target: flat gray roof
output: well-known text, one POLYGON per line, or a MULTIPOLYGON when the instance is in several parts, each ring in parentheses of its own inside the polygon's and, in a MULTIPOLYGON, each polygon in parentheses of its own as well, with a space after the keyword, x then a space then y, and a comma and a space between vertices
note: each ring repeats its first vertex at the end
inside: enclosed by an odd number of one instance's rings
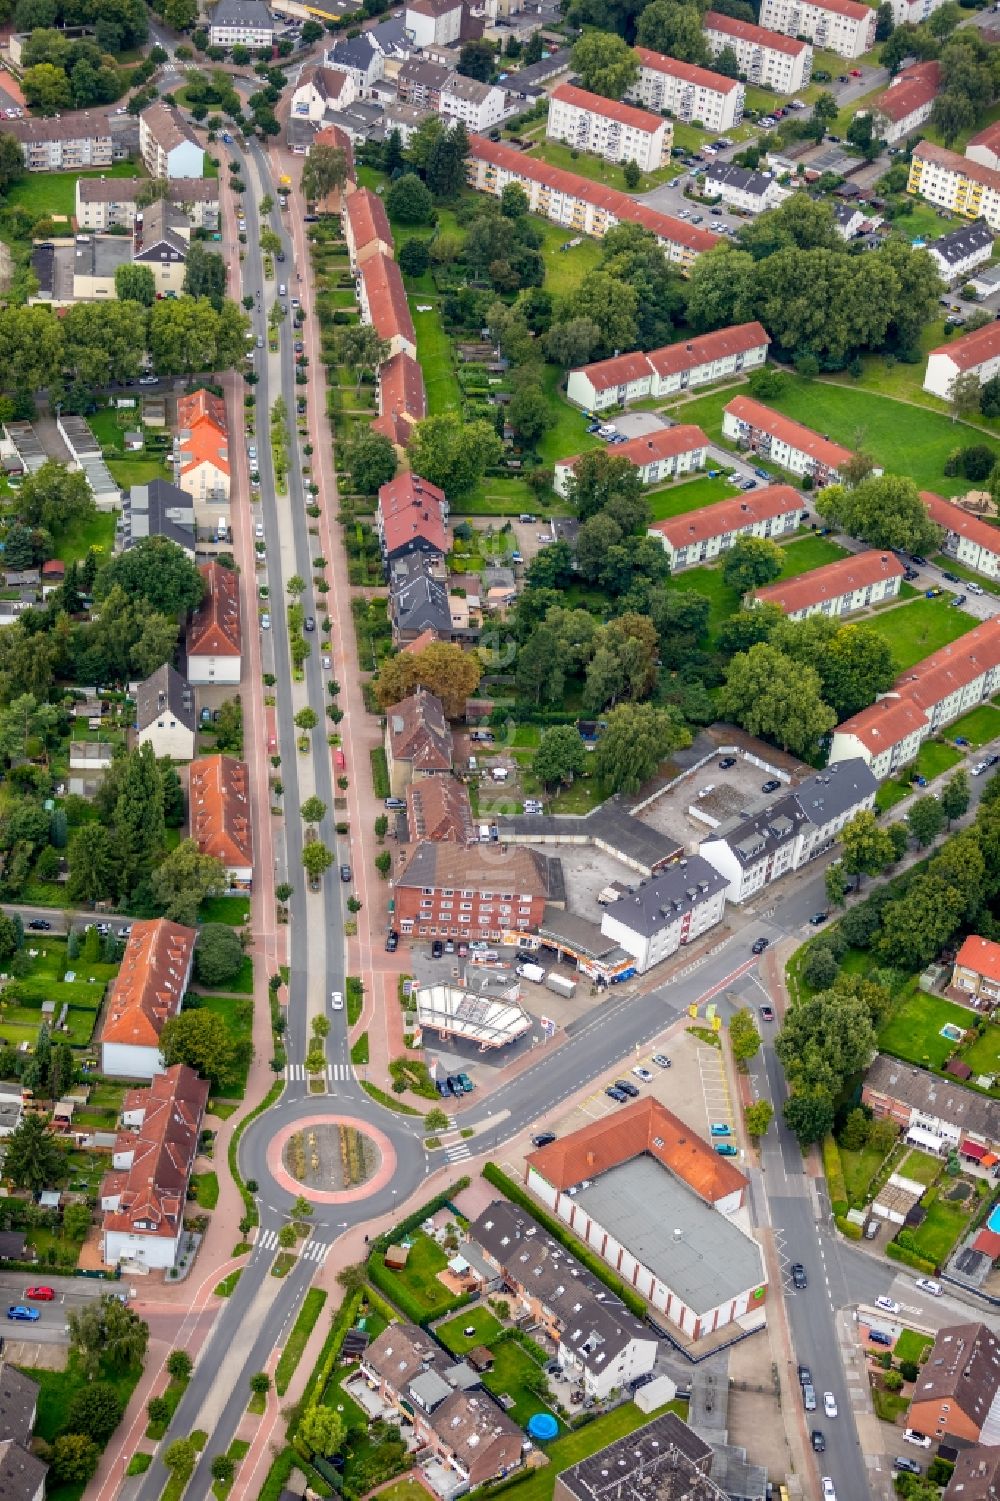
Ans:
POLYGON ((628 1250, 699 1315, 750 1289, 763 1285, 767 1281, 760 1247, 724 1215, 703 1203, 695 1194, 647 1154, 603 1173, 590 1187, 578 1191, 577 1201, 601 1226, 610 1227, 628 1250))

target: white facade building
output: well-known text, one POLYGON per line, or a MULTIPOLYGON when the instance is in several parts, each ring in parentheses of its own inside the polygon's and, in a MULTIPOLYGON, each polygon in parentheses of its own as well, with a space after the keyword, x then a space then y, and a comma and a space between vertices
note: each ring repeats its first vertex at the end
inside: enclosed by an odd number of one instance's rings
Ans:
POLYGON ((604 410, 649 397, 657 398, 709 384, 765 365, 770 339, 760 322, 751 322, 719 330, 646 353, 635 352, 599 362, 571 371, 567 383, 567 398, 587 410, 604 410))
MULTIPOLYGON (((636 438, 614 448, 615 457, 628 459, 639 471, 644 486, 704 467, 708 448, 708 440, 700 428, 690 424, 679 424, 675 427, 660 430, 649 435, 636 438)), ((575 456, 558 462, 555 467, 554 489, 562 496, 567 496, 574 468, 579 459, 575 456)))
POLYGON ((698 122, 707 130, 721 132, 736 126, 742 119, 745 103, 745 89, 742 82, 642 47, 635 47, 641 69, 628 97, 650 110, 670 115, 685 123, 698 122))
POLYGON ((822 614, 832 618, 853 613, 897 597, 904 572, 903 566, 894 554, 868 550, 809 571, 797 577, 757 589, 752 597, 755 604, 776 604, 790 620, 803 620, 814 614, 822 614))
POLYGON ((422 49, 432 46, 451 46, 457 44, 461 37, 463 5, 462 0, 409 0, 405 10, 405 24, 407 31, 411 33, 416 47, 422 49))
POLYGON ((503 88, 452 72, 440 92, 439 113, 451 120, 461 120, 469 131, 479 133, 490 129, 501 121, 505 113, 506 97, 503 88))
POLYGON ((210 31, 210 45, 228 48, 238 45, 253 49, 269 49, 273 46, 275 34, 274 20, 264 0, 219 0, 211 12, 210 31))
POLYGON ((703 31, 712 56, 717 57, 727 47, 734 52, 740 72, 750 84, 769 88, 780 94, 795 94, 810 82, 814 53, 811 43, 742 20, 738 20, 710 10, 703 17, 703 31))
POLYGON ((731 500, 727 500, 651 524, 647 534, 661 542, 668 556, 672 572, 713 561, 744 537, 776 538, 789 535, 797 530, 803 502, 801 494, 789 485, 770 485, 731 500))
POLYGON ((150 743, 158 759, 164 757, 176 762, 188 762, 194 757, 197 733, 197 716, 193 691, 189 685, 169 663, 163 665, 148 678, 139 684, 135 692, 136 710, 136 740, 139 745, 150 743))
POLYGON ((943 529, 942 552, 974 571, 990 579, 1000 579, 1000 529, 965 510, 960 506, 933 493, 921 491, 921 498, 926 505, 931 520, 943 529))
POLYGON ((994 245, 994 233, 984 221, 978 221, 972 225, 964 226, 936 240, 929 241, 925 248, 946 284, 951 285, 962 283, 969 279, 977 268, 991 261, 994 245))
POLYGON ((876 134, 892 145, 911 136, 930 118, 934 99, 940 87, 941 68, 937 59, 914 64, 898 73, 887 90, 874 101, 871 109, 876 134))
POLYGON ((710 165, 702 179, 702 191, 705 197, 717 197, 731 207, 754 214, 776 207, 791 195, 791 190, 781 186, 770 174, 723 162, 710 165))
POLYGON ((873 8, 856 0, 762 0, 760 22, 765 27, 793 37, 805 36, 818 47, 832 51, 847 59, 859 58, 875 44, 876 13, 873 8))
POLYGON ((921 141, 912 153, 907 191, 933 204, 972 220, 983 219, 995 233, 1000 233, 1000 172, 984 165, 979 161, 939 147, 927 141, 921 141))
MULTIPOLYGON (((809 473, 818 489, 841 480, 841 467, 853 457, 850 451, 750 398, 740 396, 733 399, 723 411, 723 436, 742 447, 768 458, 790 472, 803 475, 809 473)), ((884 471, 877 467, 872 473, 879 475, 884 471)))
POLYGON ((929 353, 923 385, 924 389, 944 399, 949 399, 955 379, 970 373, 976 376, 981 386, 1000 373, 1000 323, 994 321, 934 349, 929 353))
POLYGON ((726 880, 702 858, 696 855, 679 861, 606 907, 602 917, 601 932, 634 956, 636 971, 644 973, 721 921, 725 905, 726 880))
POLYGON ((656 171, 669 154, 672 141, 672 127, 661 116, 590 93, 571 84, 560 84, 550 95, 546 134, 548 138, 563 142, 580 151, 596 154, 611 162, 634 162, 644 171, 656 171))
POLYGON ((152 177, 173 179, 178 178, 201 178, 204 174, 204 151, 176 108, 162 100, 157 100, 142 111, 139 117, 140 151, 144 164, 152 177))

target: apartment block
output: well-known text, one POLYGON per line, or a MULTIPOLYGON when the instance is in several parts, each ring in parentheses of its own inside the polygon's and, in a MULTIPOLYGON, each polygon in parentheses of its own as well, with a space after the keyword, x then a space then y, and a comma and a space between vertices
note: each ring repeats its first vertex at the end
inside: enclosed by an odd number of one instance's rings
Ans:
POLYGON ((275 24, 265 0, 219 0, 211 11, 210 32, 211 45, 229 48, 238 45, 253 49, 271 49, 275 35, 275 24))
POLYGON ((910 136, 929 119, 935 97, 940 87, 941 69, 937 59, 916 64, 898 73, 887 90, 874 101, 872 109, 876 134, 892 145, 910 136))
POLYGON ((782 187, 770 173, 745 168, 731 163, 717 162, 709 166, 702 181, 704 196, 712 198, 716 197, 729 206, 750 214, 756 214, 777 206, 792 194, 790 189, 782 187))
POLYGON ((234 571, 213 561, 199 568, 206 585, 205 598, 191 616, 187 631, 186 642, 189 682, 196 684, 236 684, 240 682, 242 637, 238 579, 234 571))
MULTIPOLYGON (((736 397, 724 408, 723 435, 743 448, 765 457, 792 473, 811 476, 817 489, 841 481, 840 469, 852 456, 850 451, 750 398, 736 397)), ((882 474, 882 469, 875 469, 874 474, 882 474)))
POLYGON ((1000 171, 1000 122, 995 122, 988 125, 970 139, 965 148, 965 158, 996 171, 1000 171))
POLYGON ((893 554, 868 550, 809 571, 797 577, 757 589, 753 595, 753 604, 775 604, 792 620, 803 620, 814 614, 823 614, 834 619, 897 597, 904 572, 903 566, 893 554))
POLYGON ((875 42, 876 14, 873 8, 856 0, 763 0, 760 15, 761 24, 765 27, 793 37, 805 36, 819 48, 830 50, 847 59, 859 58, 873 47, 875 42))
POLYGON ((928 358, 923 385, 924 389, 944 399, 949 399, 956 378, 973 373, 981 386, 1000 373, 1000 323, 993 321, 978 329, 955 338, 931 351, 928 358))
POLYGON ((362 321, 372 325, 380 337, 389 344, 389 357, 404 353, 416 359, 416 336, 400 271, 396 262, 387 255, 379 252, 367 259, 360 268, 358 279, 358 299, 362 321))
POLYGON ((548 902, 565 905, 564 879, 560 860, 525 849, 511 849, 501 861, 495 850, 479 845, 466 850, 450 844, 423 841, 397 857, 404 862, 391 878, 401 933, 421 938, 439 936, 468 941, 472 939, 498 941, 505 931, 536 932, 548 902))
POLYGON ((777 538, 795 533, 803 504, 801 494, 789 485, 771 485, 761 489, 653 524, 648 529, 648 535, 660 541, 669 559, 672 573, 714 560, 744 537, 777 538))
MULTIPOLYGON (((138 202, 141 189, 149 187, 149 180, 144 178, 82 178, 77 179, 75 215, 79 229, 100 232, 120 228, 132 230, 137 214, 144 212, 138 202)), ((191 227, 216 231, 219 220, 219 184, 217 179, 173 179, 169 182, 167 202, 184 213, 191 227)))
POLYGON ((355 271, 372 256, 377 254, 393 256, 393 237, 384 205, 381 199, 368 189, 362 188, 346 197, 342 207, 342 223, 351 266, 355 271))
POLYGON ((159 1050, 159 1038, 166 1021, 179 1013, 191 975, 196 934, 193 929, 162 919, 133 921, 122 963, 109 995, 101 1035, 101 1072, 106 1075, 150 1079, 163 1071, 164 1063, 159 1050))
POLYGON ((150 175, 159 178, 201 178, 204 174, 204 151, 177 108, 161 100, 157 100, 141 112, 139 119, 139 141, 142 158, 150 175))
POLYGON ((970 1443, 994 1444, 1000 1436, 1000 1337, 982 1322, 941 1327, 915 1384, 908 1415, 908 1424, 937 1442, 957 1441, 963 1446, 970 1443))
POLYGON ((725 905, 726 879, 697 854, 679 860, 648 881, 642 881, 634 890, 623 894, 605 908, 601 921, 601 932, 634 957, 636 971, 643 974, 721 921, 725 905))
POLYGON ((219 859, 225 869, 227 890, 247 893, 252 887, 253 863, 253 841, 249 795, 249 771, 246 763, 231 756, 218 754, 204 757, 192 762, 189 768, 188 794, 190 834, 197 844, 200 853, 219 859))
POLYGON ((639 108, 607 99, 567 83, 559 85, 550 95, 546 133, 548 138, 563 142, 576 150, 599 155, 610 162, 633 162, 644 171, 656 171, 670 154, 673 134, 671 125, 660 116, 639 108))
POLYGON ((1000 529, 986 521, 966 511, 962 507, 931 492, 920 492, 931 520, 943 529, 942 552, 974 571, 992 579, 1000 578, 1000 529))
POLYGON ((51 118, 23 118, 4 121, 4 132, 14 135, 20 143, 28 171, 68 171, 76 169, 92 169, 110 166, 117 158, 112 125, 107 110, 94 109, 71 112, 51 118))
MULTIPOLYGON (((628 459, 639 471, 644 486, 703 468, 707 457, 708 439, 701 429, 692 424, 680 424, 619 444, 614 450, 615 457, 628 459)), ((568 494, 574 468, 579 461, 579 455, 556 462, 554 486, 557 493, 564 497, 568 494)))
POLYGON ((991 261, 994 244, 994 233, 982 219, 928 243, 926 249, 946 284, 953 285, 963 283, 971 277, 977 268, 991 261))
POLYGON ((912 154, 907 191, 933 204, 973 220, 983 219, 994 232, 1000 232, 1000 172, 970 157, 965 157, 924 140, 917 145, 912 154))
POLYGON ((632 86, 629 97, 647 109, 669 115, 685 123, 698 122, 708 130, 722 132, 740 124, 745 106, 745 89, 742 82, 643 47, 635 47, 640 66, 638 81, 632 86))
POLYGON ((716 58, 726 47, 734 51, 741 76, 750 84, 769 88, 780 94, 795 94, 809 83, 812 74, 813 50, 810 42, 709 10, 703 17, 703 32, 712 55, 716 58))
POLYGON ((587 410, 604 410, 649 397, 663 397, 678 391, 710 384, 761 366, 766 362, 770 338, 759 321, 725 328, 647 353, 635 352, 602 361, 571 371, 567 383, 567 398, 587 410))
POLYGON ((400 449, 405 449, 411 439, 415 425, 427 416, 426 390, 422 370, 416 359, 404 351, 387 360, 380 366, 377 376, 377 392, 379 415, 371 425, 373 429, 388 437, 390 441, 400 449))
POLYGON ((488 131, 503 119, 506 108, 506 94, 503 87, 469 78, 452 70, 440 92, 439 111, 448 120, 461 121, 469 132, 488 131))

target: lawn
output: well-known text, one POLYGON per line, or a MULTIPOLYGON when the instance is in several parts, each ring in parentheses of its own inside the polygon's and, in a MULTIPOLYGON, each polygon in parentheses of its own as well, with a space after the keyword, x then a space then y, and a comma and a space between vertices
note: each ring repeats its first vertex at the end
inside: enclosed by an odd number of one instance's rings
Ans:
POLYGON ((196 1202, 201 1209, 210 1211, 217 1207, 219 1195, 219 1185, 217 1175, 213 1170, 205 1173, 192 1175, 191 1186, 194 1190, 196 1202))
POLYGON ((461 411, 462 393, 454 371, 451 341, 442 324, 438 298, 428 311, 417 311, 417 301, 424 308, 426 304, 420 296, 411 298, 411 311, 417 338, 418 360, 424 375, 429 413, 433 415, 450 411, 461 411))
POLYGON ((490 1346, 504 1327, 485 1305, 463 1312, 435 1329, 435 1335, 448 1350, 463 1358, 475 1346, 482 1344, 490 1346), (464 1331, 471 1328, 475 1332, 468 1336, 464 1331))
POLYGON ((849 1204, 854 1207, 861 1207, 867 1203, 872 1182, 886 1156, 880 1148, 866 1147, 859 1151, 851 1151, 841 1148, 840 1154, 849 1204))
POLYGON ((248 896, 234 895, 206 898, 201 904, 199 910, 199 923, 217 923, 234 926, 241 926, 249 917, 250 901, 248 896))
POLYGON ((904 1161, 896 1170, 904 1177, 921 1184, 926 1188, 930 1187, 940 1175, 942 1168, 940 1159, 935 1158, 926 1153, 915 1150, 909 1153, 904 1161))
POLYGON ((940 1068, 955 1049, 954 1041, 941 1034, 941 1028, 949 1023, 964 1030, 969 1024, 970 1014, 967 1009, 914 988, 911 992, 894 1010, 879 1035, 879 1049, 917 1064, 940 1068))
POLYGON ((55 556, 66 564, 84 559, 92 548, 110 554, 114 541, 117 511, 97 512, 80 520, 72 522, 60 530, 56 544, 55 556))
POLYGON ((130 456, 122 458, 109 458, 106 462, 110 473, 120 488, 128 490, 135 486, 147 484, 156 479, 170 479, 171 470, 163 460, 150 456, 130 456))
POLYGON ((740 596, 736 589, 726 584, 721 568, 703 566, 685 570, 669 581, 669 588, 692 590, 708 598, 711 607, 708 624, 708 635, 714 638, 723 623, 740 609, 740 596))
POLYGON ((463 1312, 434 1331, 444 1345, 457 1356, 464 1356, 477 1345, 484 1344, 490 1348, 494 1358, 494 1368, 483 1377, 487 1389, 497 1396, 503 1394, 511 1398, 514 1405, 507 1411, 523 1427, 534 1413, 550 1410, 549 1405, 530 1390, 548 1358, 542 1348, 532 1341, 530 1351, 516 1340, 500 1338, 502 1326, 486 1307, 463 1312), (465 1329, 473 1329, 471 1336, 465 1333, 465 1329))
POLYGON ((783 563, 779 581, 795 577, 848 556, 848 550, 833 541, 818 535, 812 535, 791 541, 782 547, 783 563))
POLYGON ((950 726, 949 733, 953 738, 964 738, 970 741, 973 746, 978 748, 1000 735, 1000 709, 988 704, 974 709, 950 726))
POLYGON ((906 1243, 909 1248, 936 1266, 941 1266, 968 1222, 968 1212, 964 1203, 949 1203, 939 1196, 926 1210, 926 1217, 920 1227, 909 1227, 906 1232, 906 1243))
POLYGON ((515 517, 524 511, 538 513, 540 502, 525 479, 519 476, 485 476, 473 490, 456 500, 452 519, 457 523, 463 516, 484 515, 504 517, 510 516, 515 517))
MULTIPOLYGON (((73 1396, 85 1381, 75 1359, 71 1354, 65 1370, 44 1368, 18 1367, 40 1385, 34 1434, 50 1444, 65 1426, 73 1396)), ((111 1384, 124 1408, 141 1374, 141 1366, 130 1368, 124 1374, 102 1361, 98 1379, 111 1384)), ((46 1501, 78 1501, 85 1488, 83 1483, 55 1483, 51 1474, 46 1487, 46 1501)))
POLYGON ((545 264, 545 288, 556 296, 562 296, 574 291, 587 273, 598 266, 603 253, 598 242, 584 237, 580 243, 567 250, 562 249, 574 237, 570 229, 532 215, 532 221, 542 237, 541 253, 545 264))
POLYGON ((715 478, 705 476, 691 481, 672 485, 662 489, 646 492, 646 497, 654 522, 685 514, 722 501, 735 498, 737 493, 731 483, 723 477, 715 478))
POLYGON ((579 409, 567 402, 559 388, 562 372, 559 367, 546 364, 543 370, 543 385, 554 422, 538 443, 539 456, 544 464, 551 467, 559 460, 581 454, 588 450, 605 446, 597 436, 586 431, 587 420, 579 409))
POLYGON ((24 208, 28 213, 38 218, 56 215, 73 216, 75 212, 75 187, 78 179, 99 177, 130 178, 143 175, 141 165, 134 161, 123 161, 93 172, 32 173, 8 189, 5 195, 6 206, 24 208))
MULTIPOLYGON (((986 1027, 984 1034, 962 1050, 962 1058, 973 1070, 976 1075, 995 1076, 1000 1075, 1000 1026, 991 1024, 986 1027)), ((994 1087, 993 1094, 998 1092, 994 1087)))
POLYGON ((201 1009, 221 1016, 226 1023, 231 1042, 239 1049, 238 1056, 226 1076, 220 1079, 218 1087, 212 1092, 226 1099, 242 1099, 245 1091, 250 1060, 252 1055, 253 1000, 249 996, 235 997, 212 994, 202 994, 200 998, 201 1009))
POLYGON ((563 143, 543 138, 528 154, 557 168, 568 171, 616 190, 625 192, 644 193, 672 180, 684 171, 683 164, 670 162, 653 172, 644 172, 638 186, 633 189, 627 188, 622 167, 608 162, 598 156, 576 151, 563 143))
MULTIPOLYGON (((393 1283, 397 1282, 408 1291, 411 1297, 431 1314, 444 1309, 453 1297, 437 1276, 447 1265, 447 1257, 435 1240, 419 1231, 408 1237, 410 1249, 406 1267, 399 1271, 385 1269, 385 1290, 391 1298, 393 1283)), ((381 1261, 383 1253, 376 1253, 381 1261)))
POLYGON ((515 1501, 551 1501, 558 1473, 633 1432, 663 1411, 671 1410, 683 1417, 686 1413, 686 1403, 674 1402, 652 1414, 645 1414, 633 1403, 629 1402, 598 1418, 585 1427, 564 1435, 544 1446, 549 1463, 543 1467, 526 1472, 523 1480, 511 1486, 507 1494, 515 1501))
POLYGON ((943 598, 929 600, 921 598, 873 615, 866 623, 891 645, 896 672, 905 671, 937 650, 958 639, 979 623, 963 611, 952 608, 943 598))
MULTIPOLYGON (((932 738, 921 745, 912 767, 912 773, 930 782, 962 760, 961 752, 951 744, 932 738)), ((915 790, 915 786, 909 779, 910 773, 909 769, 900 779, 889 779, 882 783, 876 795, 876 804, 880 811, 886 812, 915 790)))
POLYGON ((932 1337, 904 1327, 899 1336, 893 1350, 894 1355, 899 1362, 910 1361, 918 1365, 923 1354, 932 1347, 934 1342, 932 1337))

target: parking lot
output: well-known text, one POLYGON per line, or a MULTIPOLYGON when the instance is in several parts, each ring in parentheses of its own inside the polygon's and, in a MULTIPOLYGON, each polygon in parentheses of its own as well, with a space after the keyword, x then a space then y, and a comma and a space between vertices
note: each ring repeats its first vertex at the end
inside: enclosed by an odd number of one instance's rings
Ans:
POLYGON ((710 832, 710 825, 692 817, 688 811, 692 804, 703 801, 706 813, 718 821, 761 801, 765 795, 762 791, 763 783, 771 779, 768 772, 742 757, 737 757, 735 765, 725 770, 720 769, 721 754, 692 775, 680 781, 637 815, 645 823, 692 849, 710 832))

